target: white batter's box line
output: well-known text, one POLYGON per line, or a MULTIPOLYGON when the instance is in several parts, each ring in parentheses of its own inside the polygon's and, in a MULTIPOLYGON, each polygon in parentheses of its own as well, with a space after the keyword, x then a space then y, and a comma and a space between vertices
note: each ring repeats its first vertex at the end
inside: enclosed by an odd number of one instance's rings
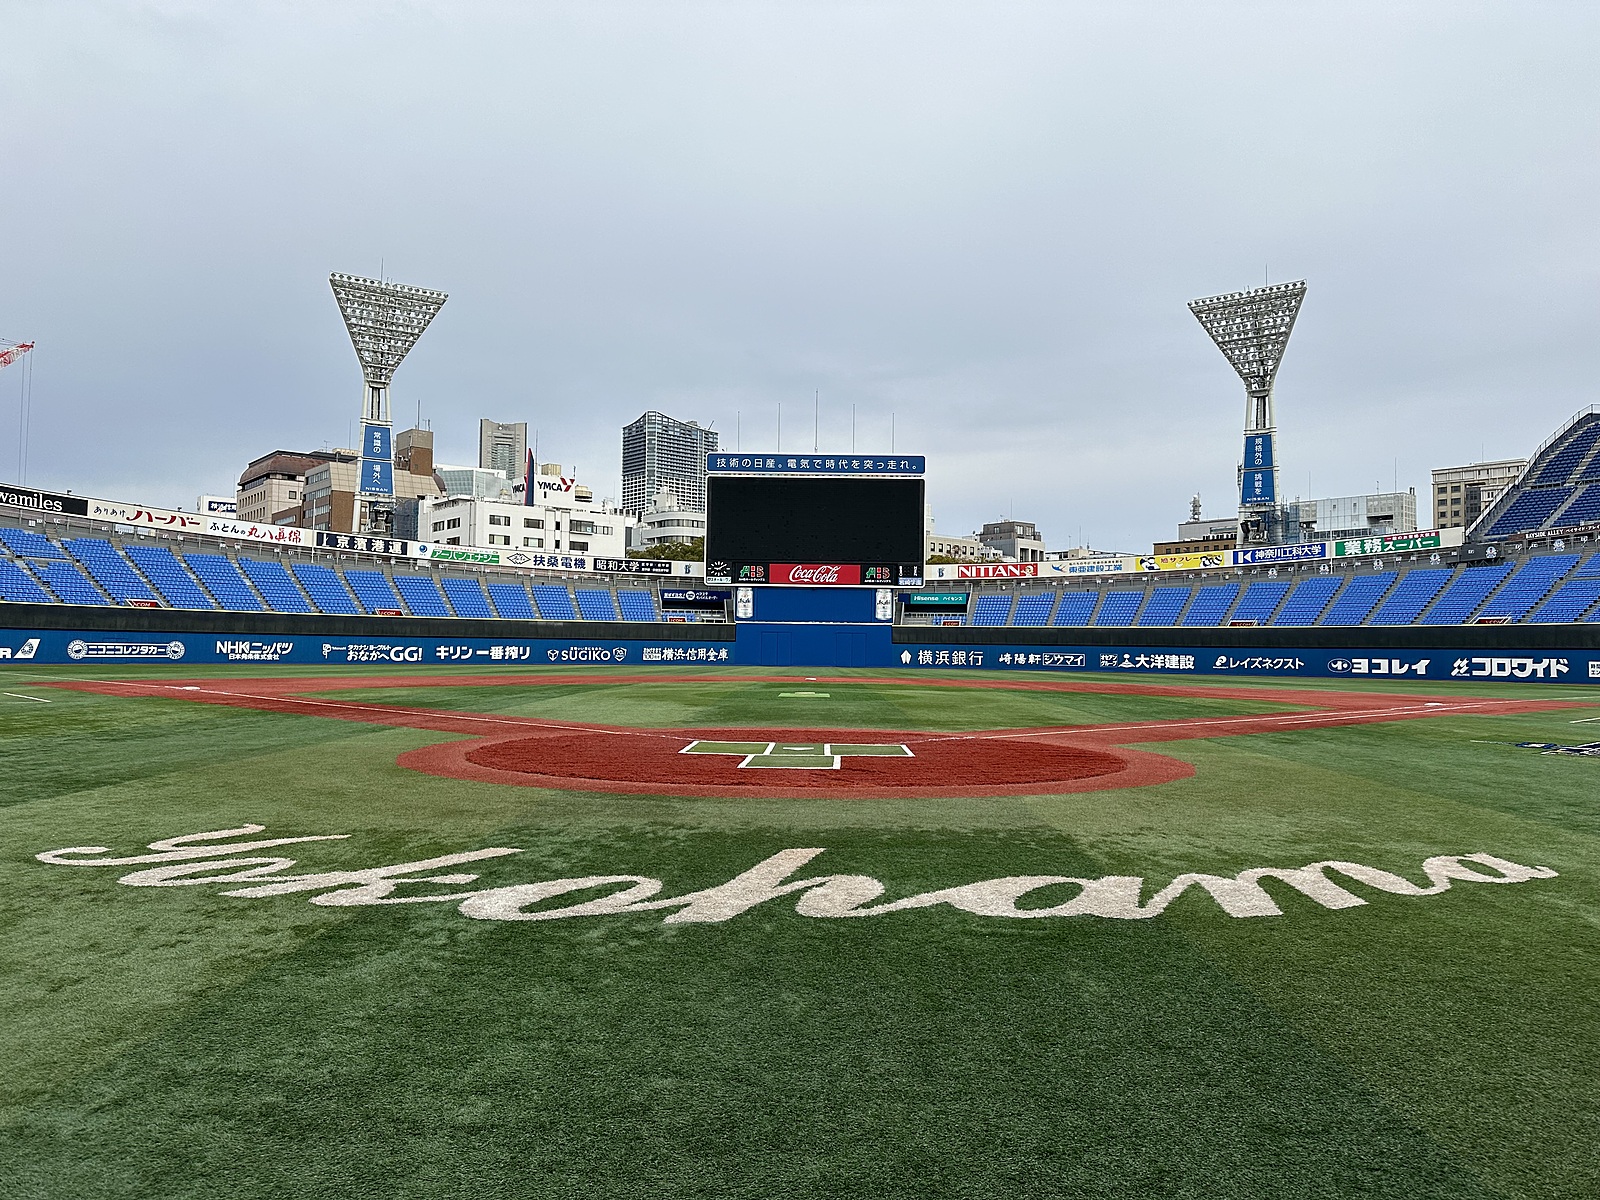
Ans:
POLYGON ((696 739, 678 752, 682 754, 708 754, 740 757, 739 768, 765 769, 840 770, 845 757, 915 757, 908 745, 901 743, 876 744, 728 741, 696 739))

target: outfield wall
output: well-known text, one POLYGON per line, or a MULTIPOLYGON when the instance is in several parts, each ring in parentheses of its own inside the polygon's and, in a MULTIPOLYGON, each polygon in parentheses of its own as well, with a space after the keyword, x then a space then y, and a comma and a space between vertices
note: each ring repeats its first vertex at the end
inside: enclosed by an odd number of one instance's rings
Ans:
POLYGON ((1291 677, 1507 680, 1563 684, 1600 683, 1600 625, 1501 625, 1372 627, 1058 628, 894 626, 885 621, 847 621, 852 601, 837 593, 808 608, 804 589, 770 589, 773 598, 738 623, 561 622, 402 617, 358 617, 39 605, 0 606, 0 670, 31 664, 147 663, 192 666, 246 662, 316 665, 391 663, 497 666, 625 666, 676 664, 828 668, 836 667, 1078 672, 1134 676, 1291 677))

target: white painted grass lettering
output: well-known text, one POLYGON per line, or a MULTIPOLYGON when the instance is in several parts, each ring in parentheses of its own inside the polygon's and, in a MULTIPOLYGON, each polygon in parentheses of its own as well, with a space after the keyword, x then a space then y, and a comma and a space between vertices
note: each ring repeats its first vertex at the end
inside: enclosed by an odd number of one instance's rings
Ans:
POLYGON ((150 854, 108 858, 108 847, 71 847, 37 854, 39 862, 69 866, 140 866, 118 880, 129 887, 166 887, 245 883, 220 893, 229 897, 260 898, 312 891, 311 904, 336 907, 454 902, 462 915, 476 920, 535 921, 661 911, 666 924, 723 923, 762 904, 792 896, 797 914, 813 918, 869 917, 943 905, 978 916, 1017 919, 1089 916, 1125 920, 1153 919, 1190 888, 1202 889, 1231 918, 1279 916, 1283 911, 1261 882, 1274 879, 1330 911, 1359 907, 1369 902, 1331 877, 1336 876, 1395 896, 1420 897, 1444 893, 1456 882, 1507 884, 1558 877, 1548 866, 1525 866, 1484 853, 1433 856, 1421 863, 1426 885, 1359 863, 1328 859, 1297 868, 1251 867, 1232 877, 1193 872, 1180 875, 1145 899, 1144 877, 1118 875, 1090 878, 1049 875, 1014 876, 964 884, 877 904, 886 886, 875 877, 853 874, 825 874, 793 878, 825 848, 784 849, 723 884, 662 899, 663 881, 635 874, 595 875, 464 891, 437 891, 477 881, 477 874, 443 871, 449 867, 522 853, 519 848, 493 847, 366 869, 287 874, 295 859, 251 852, 299 843, 345 839, 350 835, 318 835, 235 842, 222 840, 262 832, 263 825, 173 837, 149 844, 150 854), (1078 890, 1054 904, 1023 905, 1029 895, 1062 886, 1078 890), (556 907, 535 907, 553 899, 597 892, 601 894, 556 907))

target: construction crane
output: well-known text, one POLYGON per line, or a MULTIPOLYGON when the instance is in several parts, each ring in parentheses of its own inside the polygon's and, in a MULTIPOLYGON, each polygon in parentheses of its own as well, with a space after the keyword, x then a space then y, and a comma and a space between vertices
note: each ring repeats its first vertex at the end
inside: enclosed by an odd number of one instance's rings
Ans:
POLYGON ((0 369, 16 361, 24 354, 34 349, 34 343, 19 343, 0 351, 0 369))

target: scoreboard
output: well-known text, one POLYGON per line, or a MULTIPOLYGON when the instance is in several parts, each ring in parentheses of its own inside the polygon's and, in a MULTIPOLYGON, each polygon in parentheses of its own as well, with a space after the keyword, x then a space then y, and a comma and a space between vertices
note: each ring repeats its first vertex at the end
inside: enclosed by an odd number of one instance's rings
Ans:
POLYGON ((917 475, 828 474, 815 476, 798 473, 740 474, 711 470, 707 482, 706 583, 711 584, 760 584, 896 586, 921 586, 923 575, 925 488, 918 459, 917 475))

